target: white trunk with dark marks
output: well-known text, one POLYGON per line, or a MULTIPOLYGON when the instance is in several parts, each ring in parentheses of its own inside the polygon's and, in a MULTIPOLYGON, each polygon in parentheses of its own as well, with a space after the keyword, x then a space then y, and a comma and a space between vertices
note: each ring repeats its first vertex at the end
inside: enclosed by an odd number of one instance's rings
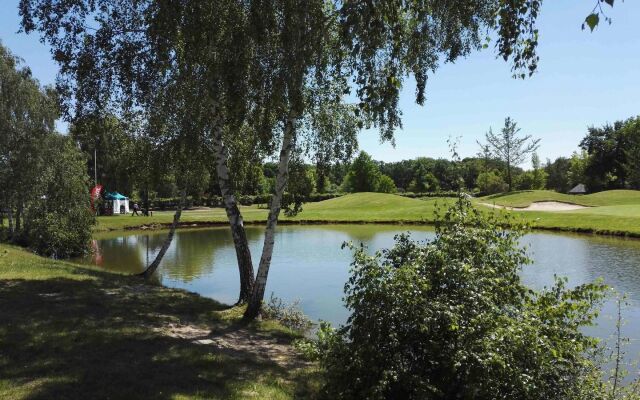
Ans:
POLYGON ((227 150, 223 142, 222 127, 216 126, 213 133, 213 148, 216 160, 216 166, 217 178, 231 230, 237 257, 240 279, 240 291, 238 303, 244 303, 248 301, 252 293, 254 282, 254 274, 251 254, 242 217, 230 184, 230 177, 227 162, 227 150))
POLYGON ((252 295, 244 316, 247 319, 253 319, 259 314, 264 296, 269 271, 273 253, 275 238, 275 231, 281 209, 282 198, 288 181, 288 165, 295 142, 294 138, 295 134, 295 118, 290 116, 286 122, 279 159, 278 171, 276 179, 275 191, 272 197, 265 233, 264 244, 252 295))
POLYGON ((179 202, 176 207, 176 211, 174 215, 173 221, 168 234, 159 252, 156 256, 153 262, 149 265, 145 271, 140 274, 142 276, 146 279, 149 279, 158 268, 166 252, 170 246, 174 237, 175 231, 178 226, 181 216, 181 214, 186 202, 186 190, 182 189, 179 202))

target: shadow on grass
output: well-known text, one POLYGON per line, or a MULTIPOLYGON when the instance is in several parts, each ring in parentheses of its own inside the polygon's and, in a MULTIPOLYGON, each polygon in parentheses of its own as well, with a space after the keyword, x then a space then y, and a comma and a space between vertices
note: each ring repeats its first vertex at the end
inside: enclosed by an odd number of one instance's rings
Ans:
MULTIPOLYGON (((0 392, 11 398, 46 399, 62 398, 67 399, 109 398, 113 399, 244 398, 242 393, 256 381, 276 388, 297 379, 293 372, 272 361, 257 357, 249 350, 229 354, 187 338, 168 335, 163 330, 168 326, 205 326, 214 335, 239 329, 235 324, 220 319, 219 311, 227 307, 214 301, 193 294, 140 283, 129 278, 119 277, 103 279, 101 273, 94 272, 95 280, 79 281, 62 278, 43 280, 0 280, 0 392)), ((305 391, 304 384, 298 383, 298 391, 305 391)))

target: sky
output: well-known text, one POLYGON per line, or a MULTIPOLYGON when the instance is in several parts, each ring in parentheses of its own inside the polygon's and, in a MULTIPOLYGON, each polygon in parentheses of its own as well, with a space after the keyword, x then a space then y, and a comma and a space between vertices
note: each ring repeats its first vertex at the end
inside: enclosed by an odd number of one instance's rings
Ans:
MULTIPOLYGON (((475 155, 479 149, 475 141, 482 140, 490 127, 499 132, 507 116, 514 118, 523 133, 541 139, 538 153, 541 159, 569 156, 576 149, 588 126, 598 126, 640 114, 640 0, 616 1, 613 9, 606 6, 605 11, 613 22, 609 25, 603 21, 594 32, 580 29, 582 22, 595 4, 594 0, 547 0, 543 5, 538 24, 540 35, 538 53, 540 57, 538 73, 524 80, 512 79, 509 64, 496 58, 492 47, 451 64, 442 65, 429 79, 427 86, 427 102, 421 107, 414 103, 415 86, 411 79, 405 83, 400 102, 403 113, 403 129, 396 131, 396 146, 380 142, 377 130, 367 130, 360 133, 360 147, 376 159, 388 162, 419 157, 451 157, 446 139, 459 137, 458 152, 462 157, 475 155)), ((42 84, 54 84, 58 69, 46 45, 40 43, 38 35, 19 33, 18 0, 0 0, 0 40, 16 55, 22 58, 42 84)), ((59 123, 59 129, 64 131, 66 126, 59 123)))

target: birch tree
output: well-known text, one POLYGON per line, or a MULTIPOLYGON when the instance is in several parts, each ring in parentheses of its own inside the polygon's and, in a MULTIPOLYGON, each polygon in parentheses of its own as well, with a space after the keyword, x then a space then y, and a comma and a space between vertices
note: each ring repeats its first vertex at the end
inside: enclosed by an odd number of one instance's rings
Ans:
MULTIPOLYGON (((259 312, 267 281, 274 245, 274 235, 288 178, 288 166, 292 153, 303 145, 302 126, 308 111, 319 104, 340 104, 344 95, 354 89, 360 118, 379 128, 382 140, 393 141, 395 129, 402 125, 398 99, 405 79, 412 75, 417 83, 416 102, 424 104, 427 78, 441 63, 452 62, 486 45, 486 33, 495 31, 497 55, 513 63, 514 75, 523 76, 535 70, 537 37, 535 26, 540 0, 444 1, 410 2, 353 0, 337 2, 318 0, 303 2, 290 0, 140 1, 126 0, 115 3, 107 0, 21 0, 22 27, 27 32, 38 31, 52 47, 54 57, 62 66, 60 89, 67 99, 65 112, 76 116, 90 109, 149 109, 159 88, 175 82, 198 93, 198 101, 191 103, 203 134, 207 139, 235 245, 240 277, 240 302, 249 301, 246 318, 254 318, 259 312), (233 171, 229 169, 230 143, 247 139, 238 135, 247 124, 259 147, 278 158, 278 170, 255 285, 252 257, 232 184, 233 171)), ((344 136, 333 137, 318 133, 322 141, 343 140, 344 136)))

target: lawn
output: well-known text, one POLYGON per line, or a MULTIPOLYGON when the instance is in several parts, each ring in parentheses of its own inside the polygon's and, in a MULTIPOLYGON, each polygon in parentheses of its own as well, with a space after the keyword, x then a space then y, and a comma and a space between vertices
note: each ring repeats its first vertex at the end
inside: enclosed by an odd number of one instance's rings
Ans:
POLYGON ((271 321, 243 325, 239 321, 241 311, 189 292, 148 284, 139 278, 108 273, 64 262, 41 258, 16 247, 0 244, 0 399, 7 399, 228 399, 277 399, 310 398, 317 392, 317 368, 298 359, 289 343, 296 335, 271 321))
MULTIPOLYGON (((606 234, 636 236, 640 237, 640 191, 616 190, 581 196, 574 196, 548 191, 527 191, 483 197, 473 200, 485 212, 506 212, 501 210, 494 210, 481 204, 486 203, 515 207, 525 207, 536 201, 556 201, 573 203, 590 207, 579 210, 557 212, 535 211, 510 211, 520 218, 528 222, 535 228, 606 234)), ((391 194, 371 193, 356 193, 320 202, 304 204, 302 212, 293 217, 281 216, 282 223, 387 223, 428 224, 434 222, 434 212, 438 209, 444 209, 455 200, 448 198, 411 199, 391 194)), ((96 231, 130 228, 158 224, 165 226, 171 223, 173 212, 156 212, 153 217, 133 217, 129 216, 99 217, 96 231)), ((223 209, 184 211, 182 221, 185 226, 204 224, 227 224, 227 219, 223 209)), ((262 223, 266 219, 267 211, 254 206, 241 208, 246 223, 262 223)))
POLYGON ((478 201, 487 203, 513 207, 528 207, 532 202, 549 201, 556 201, 588 206, 607 206, 630 205, 640 205, 640 191, 630 190, 614 190, 606 191, 585 195, 571 195, 545 190, 532 190, 528 191, 522 191, 492 195, 479 198, 478 201))
MULTIPOLYGON (((451 203, 452 199, 442 198, 432 198, 425 200, 407 198, 391 194, 373 193, 355 193, 332 199, 303 205, 303 211, 296 216, 292 217, 281 216, 281 221, 296 223, 310 222, 315 223, 411 223, 432 222, 435 209, 438 205, 445 206, 451 203)), ((173 217, 173 211, 154 212, 153 217, 135 216, 117 216, 99 217, 94 231, 101 231, 119 229, 124 229, 156 224, 169 225, 173 217)), ((185 225, 208 224, 227 224, 227 217, 223 208, 187 211, 182 214, 181 222, 185 225)), ((249 223, 260 223, 266 220, 268 210, 254 206, 242 206, 241 210, 244 220, 249 223)))

